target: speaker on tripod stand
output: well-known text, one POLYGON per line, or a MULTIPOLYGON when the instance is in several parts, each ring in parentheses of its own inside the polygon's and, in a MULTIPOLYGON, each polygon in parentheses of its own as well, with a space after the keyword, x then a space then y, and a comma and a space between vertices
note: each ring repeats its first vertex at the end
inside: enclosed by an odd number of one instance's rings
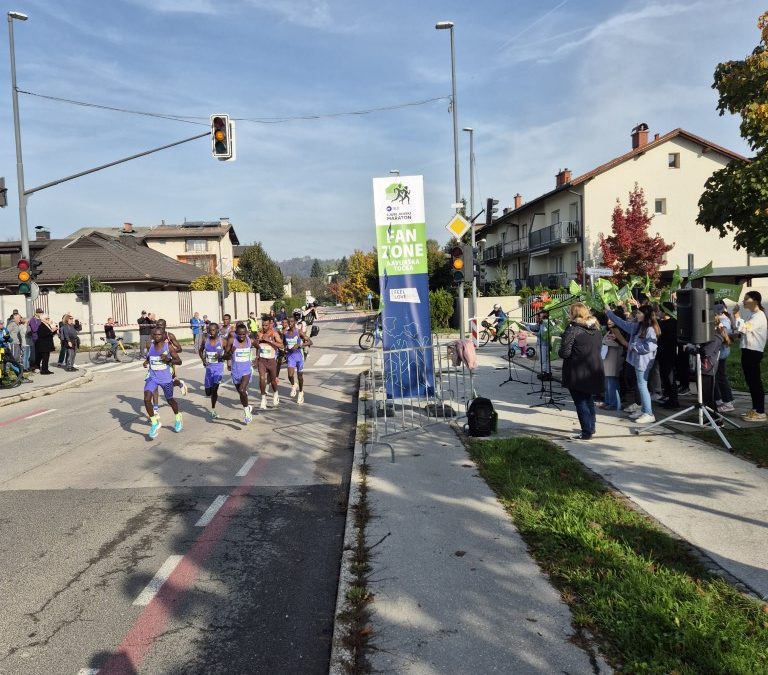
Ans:
POLYGON ((710 341, 712 337, 714 311, 714 289, 686 288, 677 291, 677 341, 693 344, 700 345, 710 341))

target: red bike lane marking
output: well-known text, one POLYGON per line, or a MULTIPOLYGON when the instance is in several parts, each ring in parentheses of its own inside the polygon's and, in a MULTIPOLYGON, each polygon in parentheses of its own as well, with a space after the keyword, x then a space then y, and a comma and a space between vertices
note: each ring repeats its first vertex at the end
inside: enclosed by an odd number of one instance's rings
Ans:
POLYGON ((27 419, 27 418, 47 412, 50 409, 38 409, 25 414, 12 418, 0 422, 0 426, 4 426, 27 419))
POLYGON ((237 488, 232 491, 229 497, 178 564, 155 596, 144 609, 107 663, 98 670, 99 675, 136 675, 144 658, 152 647, 156 638, 164 632, 176 606, 196 580, 206 560, 229 526, 232 518, 243 503, 246 495, 265 471, 270 458, 260 457, 237 488))

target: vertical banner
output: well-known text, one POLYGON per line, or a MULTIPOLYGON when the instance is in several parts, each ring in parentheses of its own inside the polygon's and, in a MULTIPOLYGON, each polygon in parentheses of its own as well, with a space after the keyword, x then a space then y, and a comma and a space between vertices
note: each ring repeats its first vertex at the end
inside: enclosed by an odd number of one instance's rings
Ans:
POLYGON ((385 386, 387 395, 393 398, 430 395, 434 394, 434 380, 432 350, 432 339, 429 300, 426 227, 422 176, 373 178, 374 205, 383 330, 385 386))

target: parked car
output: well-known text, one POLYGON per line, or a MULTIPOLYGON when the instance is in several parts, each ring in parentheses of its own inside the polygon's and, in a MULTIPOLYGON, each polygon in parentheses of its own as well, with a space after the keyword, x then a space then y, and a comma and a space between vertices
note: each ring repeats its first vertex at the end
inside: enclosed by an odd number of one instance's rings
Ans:
POLYGON ((347 310, 354 310, 355 308, 355 306, 354 305, 350 303, 351 304, 347 304, 346 309, 347 310))

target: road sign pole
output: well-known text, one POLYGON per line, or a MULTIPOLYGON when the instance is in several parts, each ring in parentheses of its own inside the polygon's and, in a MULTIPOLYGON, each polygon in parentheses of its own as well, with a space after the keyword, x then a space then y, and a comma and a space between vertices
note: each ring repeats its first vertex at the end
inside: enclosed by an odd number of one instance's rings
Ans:
POLYGON ((92 301, 91 284, 91 277, 89 274, 87 278, 88 290, 88 304, 89 326, 91 349, 95 346, 94 342, 95 342, 92 301))

